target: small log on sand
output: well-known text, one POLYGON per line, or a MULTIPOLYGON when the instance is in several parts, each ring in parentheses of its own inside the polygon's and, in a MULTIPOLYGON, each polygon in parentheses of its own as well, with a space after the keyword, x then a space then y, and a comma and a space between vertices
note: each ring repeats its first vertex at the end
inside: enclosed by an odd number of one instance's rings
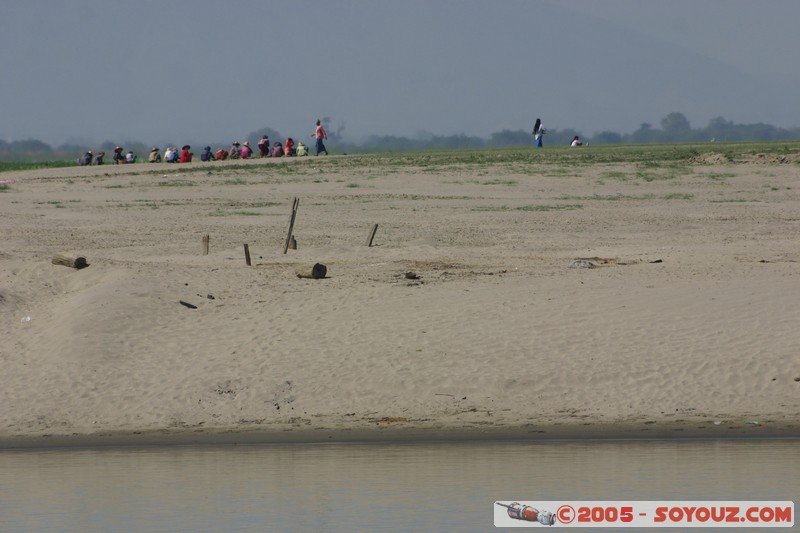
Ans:
POLYGON ((302 278, 321 279, 326 277, 327 272, 327 268, 324 264, 316 263, 310 269, 306 268, 301 268, 295 271, 298 278, 302 278))
POLYGON ((87 267, 88 265, 86 258, 81 256, 73 258, 74 257, 58 254, 52 258, 52 264, 65 266, 77 269, 81 269, 87 267))

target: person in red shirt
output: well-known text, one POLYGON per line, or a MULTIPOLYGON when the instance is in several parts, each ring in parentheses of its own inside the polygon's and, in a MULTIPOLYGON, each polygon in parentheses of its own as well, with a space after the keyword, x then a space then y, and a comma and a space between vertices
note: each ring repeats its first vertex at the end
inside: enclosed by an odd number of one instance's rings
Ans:
POLYGON ((192 157, 193 155, 190 151, 191 146, 187 145, 184 145, 181 152, 179 161, 182 163, 188 163, 192 161, 192 157))

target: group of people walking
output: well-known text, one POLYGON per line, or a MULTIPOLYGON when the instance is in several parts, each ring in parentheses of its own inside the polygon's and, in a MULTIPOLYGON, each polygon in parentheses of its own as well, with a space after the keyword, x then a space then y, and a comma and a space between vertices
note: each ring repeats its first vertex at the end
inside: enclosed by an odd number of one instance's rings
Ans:
MULTIPOLYGON (((268 135, 263 135, 257 144, 259 157, 308 156, 310 152, 303 142, 295 143, 294 138, 288 137, 283 145, 279 140, 271 145, 268 135)), ((221 148, 213 153, 210 146, 205 146, 200 156, 201 161, 212 161, 234 159, 249 159, 254 157, 254 152, 247 139, 242 143, 234 142, 228 150, 221 148)), ((177 147, 168 146, 162 156, 159 147, 153 147, 148 156, 148 163, 187 163, 192 162, 194 156, 190 145, 184 145, 179 151, 177 147)), ((315 139, 316 156, 322 153, 329 155, 324 143, 329 136, 319 120, 317 119, 315 131, 312 135, 315 139)), ((83 166, 104 164, 105 152, 100 152, 96 155, 89 149, 83 156, 78 159, 78 164, 83 166)), ((136 163, 137 156, 131 151, 125 153, 122 147, 116 146, 112 160, 114 164, 136 163)))

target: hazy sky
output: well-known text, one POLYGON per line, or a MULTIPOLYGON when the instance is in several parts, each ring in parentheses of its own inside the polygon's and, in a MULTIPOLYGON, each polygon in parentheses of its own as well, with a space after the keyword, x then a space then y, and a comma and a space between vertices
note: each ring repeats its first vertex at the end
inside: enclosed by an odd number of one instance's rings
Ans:
POLYGON ((370 134, 415 135, 422 132, 445 135, 462 133, 484 137, 503 129, 530 129, 537 116, 551 129, 575 128, 586 136, 604 130, 630 132, 646 121, 656 126, 671 111, 683 112, 694 127, 703 127, 717 115, 738 123, 766 122, 781 127, 800 127, 799 0, 330 0, 254 1, 180 0, 30 0, 4 3, 0 20, 0 140, 37 138, 52 144, 139 141, 149 144, 232 141, 265 126, 299 138, 311 133, 317 117, 330 117, 329 130, 344 127, 343 135, 356 141, 370 134))

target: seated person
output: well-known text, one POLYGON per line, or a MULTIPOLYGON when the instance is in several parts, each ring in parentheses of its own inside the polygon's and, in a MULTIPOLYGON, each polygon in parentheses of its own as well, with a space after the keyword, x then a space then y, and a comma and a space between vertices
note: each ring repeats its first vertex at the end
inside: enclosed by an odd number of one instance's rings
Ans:
POLYGON ((250 146, 249 141, 245 140, 240 151, 240 156, 242 159, 246 159, 251 157, 252 155, 252 150, 250 146))
POLYGON ((295 144, 292 138, 288 137, 290 138, 287 138, 284 147, 284 152, 286 156, 294 156, 295 154, 295 147, 294 149, 295 144))
POLYGON ((124 148, 117 146, 114 151, 114 154, 112 158, 115 164, 125 164, 126 162, 125 155, 122 153, 124 148))
POLYGON ((280 157, 284 155, 284 151, 282 146, 280 142, 276 142, 272 150, 272 157, 280 157))
POLYGON ((570 145, 571 147, 582 146, 583 144, 579 137, 580 136, 575 135, 570 145))
POLYGON ((152 148, 148 157, 148 162, 153 163, 160 163, 162 160, 161 153, 160 155, 159 150, 157 147, 153 147, 155 148, 152 148))
POLYGON ((307 156, 309 153, 307 148, 302 141, 297 143, 298 144, 295 150, 295 152, 297 156, 307 156))
POLYGON ((104 160, 105 152, 101 151, 102 152, 99 152, 95 158, 95 160, 94 164, 97 165, 102 165, 104 164, 104 160))
POLYGON ((190 145, 183 145, 180 155, 180 163, 189 163, 192 161, 193 153, 190 152, 190 145))
POLYGON ((131 151, 129 151, 126 155, 126 163, 135 163, 136 159, 136 155, 131 151))
POLYGON ((230 151, 229 152, 229 158, 232 159, 239 159, 240 157, 240 143, 238 142, 234 142, 231 147, 230 151))
POLYGON ((215 156, 217 160, 225 160, 229 157, 229 152, 221 148, 216 152, 215 156))
POLYGON ((80 166, 90 166, 92 162, 93 155, 92 151, 87 151, 79 160, 78 162, 80 166))
POLYGON ((201 161, 214 161, 216 157, 212 154, 210 146, 206 146, 201 154, 201 161))

